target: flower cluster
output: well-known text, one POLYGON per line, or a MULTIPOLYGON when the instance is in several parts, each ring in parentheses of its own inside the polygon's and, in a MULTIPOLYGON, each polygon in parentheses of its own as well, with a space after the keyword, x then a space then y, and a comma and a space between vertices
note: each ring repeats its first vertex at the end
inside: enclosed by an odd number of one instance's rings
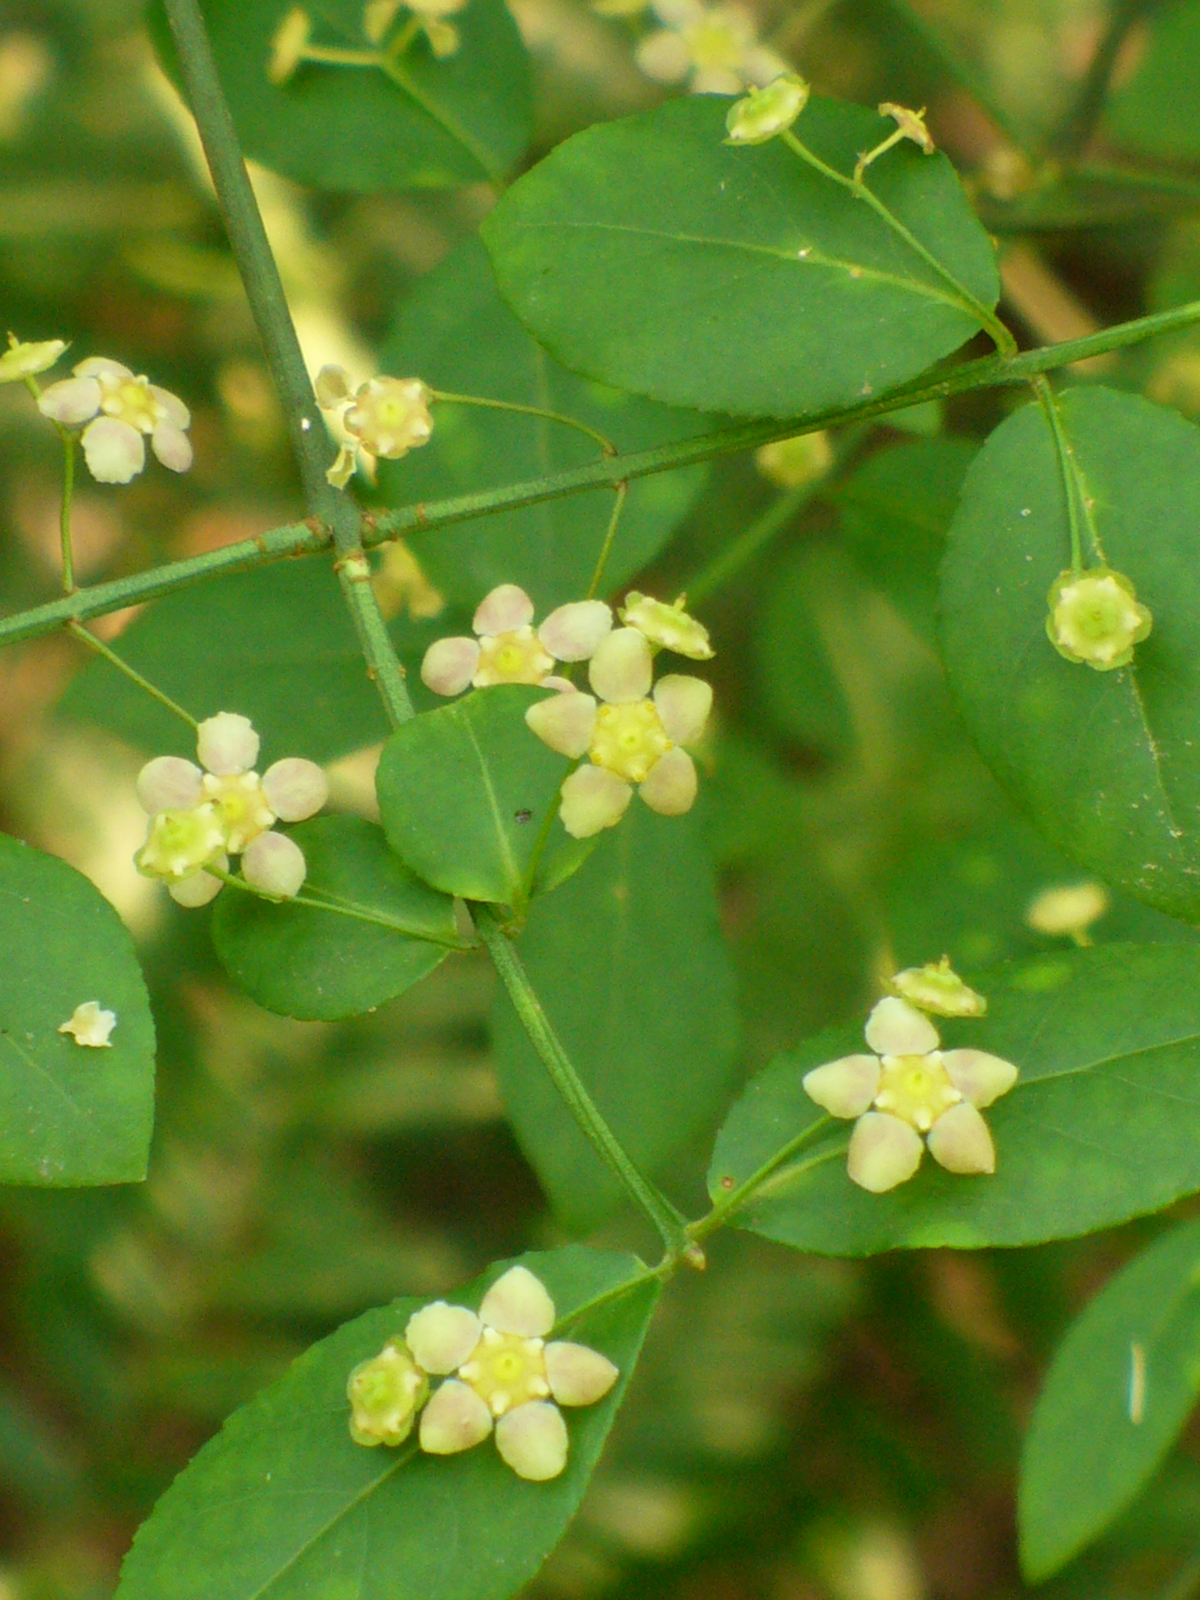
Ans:
POLYGON ((873 1054, 850 1055, 814 1068, 803 1078, 804 1089, 818 1105, 835 1117, 856 1120, 848 1152, 848 1176, 871 1193, 884 1193, 916 1174, 926 1146, 940 1166, 956 1174, 990 1174, 996 1169, 995 1147, 981 1111, 1015 1086, 1018 1067, 998 1057, 975 1049, 940 1050, 939 1035, 924 1010, 952 1016, 981 1016, 987 1007, 983 997, 967 987, 945 962, 897 974, 891 985, 899 992, 880 1001, 871 1012, 864 1034, 873 1054))
POLYGON ((542 1482, 558 1476, 566 1465, 569 1443, 567 1427, 559 1407, 592 1405, 610 1391, 619 1374, 614 1364, 596 1350, 568 1341, 545 1342, 557 1318, 553 1301, 538 1277, 519 1264, 509 1269, 490 1287, 477 1312, 439 1301, 425 1307, 409 1318, 403 1339, 391 1338, 378 1355, 356 1366, 346 1389, 351 1407, 350 1431, 355 1442, 368 1447, 399 1444, 408 1437, 420 1412, 419 1444, 428 1454, 447 1455, 469 1449, 493 1434, 501 1458, 523 1479, 542 1482), (430 1376, 444 1379, 430 1399, 430 1376))
POLYGON ((348 372, 338 365, 327 365, 318 372, 315 387, 318 402, 324 410, 337 413, 352 442, 345 443, 326 475, 333 486, 343 489, 355 471, 359 447, 376 457, 396 460, 429 441, 434 426, 429 407, 434 393, 420 378, 375 377, 352 390, 348 372))
POLYGON ((1138 602, 1132 580, 1102 565, 1086 571, 1063 571, 1052 585, 1048 597, 1047 637, 1066 660, 1104 672, 1127 665, 1133 659, 1134 647, 1151 633, 1152 617, 1148 608, 1138 602))
POLYGON ((81 439, 85 459, 93 477, 103 483, 126 484, 146 466, 145 440, 148 436, 156 458, 173 472, 186 472, 193 462, 193 450, 187 434, 191 415, 181 399, 120 363, 106 358, 92 357, 73 367, 74 377, 53 384, 38 397, 39 410, 54 422, 69 428, 84 424, 81 439))
POLYGON ((143 766, 135 785, 139 802, 151 818, 146 842, 135 858, 140 873, 166 881, 170 895, 181 905, 198 908, 212 900, 223 886, 219 873, 228 873, 230 856, 240 856, 243 879, 255 890, 276 898, 294 898, 304 882, 307 867, 300 847, 286 835, 271 831, 276 821, 295 822, 313 816, 328 799, 328 783, 320 766, 299 757, 276 761, 261 777, 255 770, 260 738, 246 717, 224 711, 198 724, 197 753, 201 766, 179 757, 159 756, 143 766))
POLYGON ((636 61, 643 74, 662 84, 686 83, 692 93, 741 94, 747 87, 766 85, 789 72, 789 65, 780 55, 759 42, 752 14, 737 2, 707 6, 700 0, 652 0, 652 10, 662 26, 646 35, 636 47, 636 61))

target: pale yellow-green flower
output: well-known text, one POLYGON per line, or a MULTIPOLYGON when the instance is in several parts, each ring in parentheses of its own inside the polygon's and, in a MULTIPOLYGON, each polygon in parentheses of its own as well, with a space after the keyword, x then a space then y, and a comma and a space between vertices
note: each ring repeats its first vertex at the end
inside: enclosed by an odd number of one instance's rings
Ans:
POLYGON ((52 384, 38 397, 38 409, 62 427, 84 425, 80 440, 89 470, 97 482, 128 484, 145 466, 145 437, 149 437, 152 450, 161 464, 178 473, 189 470, 194 456, 187 432, 191 415, 182 400, 120 363, 107 358, 93 357, 76 364, 73 377, 52 384))
POLYGON ((58 1026, 59 1033, 73 1036, 77 1045, 93 1048, 111 1048, 110 1036, 117 1022, 117 1017, 114 1011, 102 1008, 97 1000, 83 1002, 76 1006, 70 1018, 58 1026))
POLYGON ((57 361, 68 346, 63 339, 29 343, 18 341, 11 331, 8 335, 9 348, 0 355, 0 383, 22 381, 47 369, 57 361))
POLYGON ((833 464, 833 451, 828 433, 823 430, 768 443, 755 451, 755 465, 764 476, 781 488, 800 487, 823 476, 833 464))
POLYGON ((987 1014, 987 1001, 983 995, 970 988, 952 968, 948 957, 943 957, 940 962, 902 970, 894 975, 887 983, 891 991, 922 1011, 948 1017, 978 1017, 987 1014))
POLYGON ((1078 883, 1048 887, 1037 895, 1025 910, 1025 922, 1034 930, 1051 937, 1069 936, 1081 945, 1090 943, 1089 929, 1111 908, 1111 897, 1108 890, 1098 882, 1086 880, 1078 883))
POLYGON ((784 73, 764 87, 736 101, 726 114, 727 144, 758 144, 766 142, 792 126, 807 104, 811 91, 808 83, 796 74, 784 73))
POLYGON ((327 476, 332 485, 343 489, 356 468, 357 450, 361 447, 377 458, 400 459, 413 449, 427 443, 433 432, 433 421, 429 408, 434 394, 422 380, 415 378, 376 377, 351 390, 349 374, 338 365, 322 367, 315 382, 315 392, 321 408, 340 413, 342 423, 352 440, 343 445, 327 476))
POLYGON ((652 0, 652 8, 662 27, 643 36, 634 55, 641 71, 659 83, 686 83, 692 93, 740 94, 748 87, 766 85, 790 70, 787 62, 779 54, 759 42, 753 14, 736 2, 707 6, 701 0, 652 0))
POLYGON ((553 675, 557 663, 587 660, 613 628, 610 606, 598 600, 571 602, 557 608, 534 630, 534 603, 525 591, 515 584, 502 584, 491 590, 476 608, 472 624, 475 636, 451 636, 433 642, 422 661, 421 679, 434 693, 454 697, 470 686, 482 688, 503 684, 521 684, 571 690, 570 680, 553 675))
POLYGON ((351 1405, 350 1433, 356 1443, 368 1447, 400 1445, 411 1433, 417 1413, 428 1397, 429 1389, 428 1377, 415 1362, 403 1339, 391 1338, 378 1355, 362 1362, 351 1371, 347 1386, 347 1396, 351 1405))
POLYGON ((1048 636, 1060 654, 1073 663, 1085 664, 1097 671, 1107 671, 1127 665, 1133 658, 1135 646, 1148 636, 1152 628, 1152 614, 1137 598, 1132 580, 1102 565, 1082 572, 1065 571, 1056 579, 1048 594, 1049 615, 1046 624, 1048 636))
POLYGON ((632 590, 626 597, 625 606, 619 612, 620 619, 628 627, 637 629, 655 649, 666 649, 694 660, 709 660, 714 655, 707 628, 685 611, 686 596, 679 596, 672 605, 632 590))

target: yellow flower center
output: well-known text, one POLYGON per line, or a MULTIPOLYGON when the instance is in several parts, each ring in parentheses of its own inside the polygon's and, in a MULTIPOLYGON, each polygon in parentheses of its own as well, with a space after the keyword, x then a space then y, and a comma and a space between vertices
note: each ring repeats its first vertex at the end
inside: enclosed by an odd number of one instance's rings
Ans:
POLYGON ((544 1356, 544 1340, 512 1334, 503 1334, 487 1327, 468 1362, 459 1368, 457 1376, 472 1387, 496 1417, 528 1401, 547 1398, 550 1393, 544 1356))
POLYGON ((592 762, 633 783, 641 783, 655 764, 672 746, 654 701, 647 699, 632 703, 600 706, 589 754, 592 762))
POLYGON ((163 409, 151 392, 149 384, 142 378, 125 379, 101 379, 101 410, 105 415, 124 422, 144 434, 152 434, 163 417, 163 409))
POLYGON ((532 627, 526 626, 519 629, 480 639, 481 655, 473 681, 476 688, 505 683, 540 685, 555 666, 554 659, 544 649, 532 627))
POLYGON ((154 815, 146 844, 137 854, 136 865, 144 875, 166 879, 183 879, 208 864, 225 848, 219 808, 211 804, 202 804, 192 809, 162 812, 154 815))
POLYGON ((874 1106, 903 1120, 920 1132, 927 1132, 945 1111, 962 1100, 961 1092, 953 1086, 939 1052, 924 1055, 884 1056, 879 1088, 874 1101, 874 1106))
POLYGON ((231 854, 240 854, 252 840, 271 828, 276 819, 266 800, 258 774, 251 772, 223 777, 207 774, 203 781, 204 792, 215 804, 225 836, 225 847, 231 854))

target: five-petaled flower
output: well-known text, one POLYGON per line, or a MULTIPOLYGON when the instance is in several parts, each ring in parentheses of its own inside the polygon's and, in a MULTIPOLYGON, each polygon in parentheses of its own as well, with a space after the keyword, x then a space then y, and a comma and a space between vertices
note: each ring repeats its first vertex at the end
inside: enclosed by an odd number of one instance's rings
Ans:
POLYGON ((890 996, 876 1004, 865 1027, 866 1042, 876 1054, 851 1055, 819 1066, 804 1075, 804 1089, 818 1105, 835 1117, 856 1120, 848 1151, 848 1174, 853 1181, 873 1193, 883 1193, 912 1177, 919 1167, 926 1142, 935 1160, 948 1171, 960 1174, 989 1174, 995 1171, 995 1148, 981 1111, 1011 1089, 1018 1079, 1018 1067, 998 1057, 975 1049, 940 1050, 938 1033, 928 1018, 902 998, 890 996))
POLYGON ((774 51, 759 43, 752 14, 737 2, 708 7, 699 0, 652 0, 652 8, 663 27, 645 35, 636 48, 636 62, 645 75, 665 85, 686 82, 693 93, 741 94, 748 87, 766 85, 789 71, 789 64, 774 51))
POLYGON ((302 850, 289 836, 271 831, 276 821, 295 822, 313 816, 328 799, 328 783, 320 766, 303 758, 285 758, 272 764, 261 777, 254 769, 261 740, 247 717, 223 711, 198 724, 197 752, 201 766, 179 757, 156 757, 142 768, 135 787, 140 804, 151 817, 147 840, 135 859, 140 873, 166 881, 171 896, 181 905, 195 907, 208 903, 223 887, 217 872, 228 872, 229 855, 240 855, 243 879, 254 888, 272 897, 291 898, 299 892, 307 871, 302 850))
POLYGON ((352 440, 343 445, 327 476, 332 485, 343 489, 356 468, 358 448, 363 448, 373 456, 388 459, 400 459, 411 450, 427 443, 434 429, 429 407, 434 397, 431 389, 419 378, 375 377, 352 390, 348 373, 338 365, 323 366, 316 379, 315 392, 322 409, 338 413, 352 440))
POLYGON ((117 1016, 114 1011, 102 1008, 98 1001, 92 1000, 81 1003, 75 1007, 70 1018, 58 1026, 58 1033, 72 1035, 77 1045, 93 1048, 111 1048, 110 1036, 117 1022, 117 1016))
POLYGON ((543 685, 564 690, 572 688, 568 680, 553 676, 556 663, 586 661, 612 629, 612 612, 604 602, 592 600, 568 603, 551 612, 535 631, 533 625, 534 603, 519 586, 505 583, 491 590, 475 610, 472 624, 476 637, 459 636, 440 639, 428 648, 421 667, 421 680, 436 694, 453 697, 470 686, 480 688, 502 684, 543 685))
POLYGON ((555 1323, 555 1306, 543 1283, 526 1267, 517 1265, 505 1272, 486 1293, 478 1312, 437 1301, 414 1314, 406 1325, 405 1342, 419 1369, 445 1379, 420 1415, 420 1447, 430 1454, 451 1455, 480 1443, 493 1432, 500 1456, 522 1478, 541 1482, 559 1476, 566 1464, 569 1444, 566 1424, 559 1407, 590 1406, 609 1392, 619 1375, 617 1367, 599 1352, 569 1341, 545 1342, 555 1323))
POLYGON ((73 367, 74 377, 50 385, 37 399, 40 412, 63 427, 83 426, 81 441, 87 464, 94 478, 103 483, 128 484, 145 466, 145 436, 149 436, 154 454, 163 465, 178 473, 189 469, 194 455, 186 431, 190 424, 190 411, 177 396, 155 385, 122 364, 106 358, 90 357, 73 367))
POLYGON ((537 702, 526 711, 527 724, 549 747, 573 759, 590 758, 567 777, 562 786, 560 816, 567 833, 582 839, 618 823, 631 801, 634 784, 649 807, 663 815, 680 815, 690 810, 697 792, 696 767, 685 747, 701 738, 712 705, 711 685, 691 676, 667 674, 653 688, 653 649, 641 629, 628 626, 610 632, 598 645, 588 667, 593 696, 573 689, 537 702))
POLYGON ((1100 672, 1126 666, 1133 658, 1135 645, 1143 641, 1152 630, 1152 615, 1148 608, 1137 601, 1134 585, 1129 578, 1102 565, 1085 571, 1062 571, 1047 595, 1050 614, 1046 620, 1047 635, 1060 654, 1073 663, 1084 664, 1100 672))

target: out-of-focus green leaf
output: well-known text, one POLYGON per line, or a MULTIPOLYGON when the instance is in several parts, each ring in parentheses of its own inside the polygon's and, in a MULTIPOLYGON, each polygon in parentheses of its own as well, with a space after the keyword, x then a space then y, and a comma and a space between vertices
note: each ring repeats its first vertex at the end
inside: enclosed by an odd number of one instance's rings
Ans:
MULTIPOLYGON (((635 1164, 657 1173, 696 1138, 710 1132, 728 1099, 738 1034, 732 974, 718 925, 715 886, 695 815, 663 819, 636 800, 618 828, 606 835, 592 857, 572 881, 535 905, 520 943, 520 959, 580 1075, 635 1164)), ((576 1229, 588 1228, 620 1202, 622 1192, 568 1114, 505 997, 498 997, 494 1018, 496 1062, 505 1102, 519 1140, 563 1220, 576 1229)))
POLYGON ((403 992, 442 962, 456 938, 453 902, 414 877, 388 848, 381 829, 359 818, 330 816, 314 819, 288 831, 304 852, 308 868, 302 895, 335 902, 332 911, 294 903, 274 904, 230 889, 222 894, 213 912, 213 939, 221 961, 235 982, 268 1010, 306 1020, 331 1020, 362 1013, 403 992))
POLYGON ((1096 548, 1084 533, 1086 565, 1104 562, 1130 578, 1155 621, 1129 667, 1103 672, 1063 659, 1045 636, 1050 584, 1071 563, 1066 503, 1050 426, 1038 406, 1025 406, 993 433, 968 474, 961 507, 952 527, 942 580, 943 636, 948 673, 967 722, 984 758, 1054 844, 1108 880, 1173 915, 1200 921, 1200 523, 1200 431, 1179 416, 1134 396, 1098 388, 1079 388, 1059 400, 1063 426, 1094 510, 1096 548))
MULTIPOLYGON (((621 1369, 618 1384, 600 1403, 569 1412, 570 1457, 564 1474, 548 1483, 526 1483, 504 1465, 491 1441, 449 1458, 423 1455, 412 1440, 397 1448, 364 1449, 349 1438, 346 1382, 351 1369, 403 1330, 420 1301, 403 1299, 358 1318, 309 1350, 283 1378, 234 1415, 180 1476, 137 1535, 117 1590, 120 1600, 305 1600, 315 1595, 356 1595, 362 1600, 392 1600, 399 1594, 421 1595, 424 1600, 504 1600, 526 1584, 559 1540, 578 1506, 632 1372, 659 1290, 650 1280, 571 1323, 570 1335, 607 1355, 621 1369)), ((561 1319, 634 1278, 643 1268, 633 1256, 571 1248, 520 1258, 547 1286, 561 1319)), ((451 1299, 474 1307, 507 1263, 501 1263, 451 1299)))
POLYGON ((1119 140, 1142 152, 1167 159, 1191 160, 1200 155, 1200 131, 1194 111, 1200 97, 1200 4, 1195 0, 1176 0, 1157 9, 1150 25, 1149 44, 1132 78, 1113 93, 1106 109, 1106 121, 1119 140))
POLYGON ((1178 945, 1117 945, 1047 955, 979 980, 990 1006, 984 1020, 945 1022, 940 1028, 945 1046, 981 1048, 1018 1065, 1018 1086, 987 1110, 999 1160, 992 1176, 962 1177, 945 1172, 928 1155, 914 1178, 882 1196, 853 1185, 844 1170, 850 1123, 826 1118, 803 1090, 802 1077, 813 1065, 864 1050, 860 1027, 830 1030, 779 1059, 752 1081, 719 1134, 708 1184, 714 1201, 728 1195, 812 1128, 814 1135, 779 1167, 737 1217, 738 1224, 803 1250, 834 1255, 864 1255, 899 1247, 1023 1245, 1085 1233, 1162 1207, 1200 1187, 1200 948, 1178 945))
MULTIPOLYGON (((439 61, 422 34, 396 61, 396 82, 376 66, 302 63, 287 83, 274 86, 266 75, 277 30, 293 7, 290 0, 206 0, 203 7, 222 84, 246 155, 299 182, 323 189, 354 191, 459 185, 502 176, 524 154, 532 122, 528 61, 514 21, 502 0, 473 0, 452 19, 462 38, 457 52, 439 61)), ((307 6, 314 45, 353 50, 372 49, 362 30, 363 0, 320 0, 307 6)), ((179 81, 179 70, 161 0, 153 0, 150 23, 163 65, 179 81)))
MULTIPOLYGON (((314 560, 279 563, 179 592, 154 604, 123 633, 117 647, 123 659, 199 719, 227 709, 249 716, 262 736, 264 763, 291 754, 326 762, 385 737, 387 724, 378 692, 370 681, 336 580, 326 563, 314 560)), ((195 743, 184 724, 103 660, 93 660, 72 683, 59 706, 64 714, 114 732, 148 753, 173 753, 195 758, 195 743)), ((392 636, 402 648, 411 641, 414 653, 437 634, 433 627, 394 623, 392 636)))
POLYGON ((0 1182, 60 1187, 124 1183, 144 1178, 153 1122, 155 1035, 145 986, 132 942, 114 910, 86 878, 65 863, 0 834, 0 1061, 0 1182), (117 1015, 108 1048, 86 1047, 58 1031, 81 1004, 92 1001, 117 1015))
POLYGON ((455 702, 411 719, 394 732, 384 749, 377 776, 377 789, 387 842, 416 875, 439 890, 468 899, 517 906, 525 896, 525 882, 544 824, 550 831, 537 871, 536 887, 549 890, 577 869, 596 841, 570 839, 556 816, 559 788, 572 764, 542 743, 525 724, 524 711, 546 691, 501 684, 469 693, 455 702))
MULTIPOLYGON (((516 319, 500 295, 484 248, 472 237, 425 280, 404 304, 380 360, 384 372, 417 375, 440 390, 535 405, 580 419, 611 439, 622 452, 644 449, 703 431, 712 419, 672 409, 584 380, 557 365, 516 319)), ((528 590, 541 612, 587 593, 613 509, 613 491, 605 489, 502 513, 407 538, 430 577, 446 596, 474 604, 495 584, 513 581, 528 590)), ((548 420, 487 409, 438 404, 431 442, 397 463, 381 462, 380 485, 387 504, 408 504, 474 492, 579 466, 598 454, 598 446, 576 430, 548 420)), ((658 553, 700 490, 707 472, 703 466, 632 481, 600 587, 602 595, 615 591, 658 553)))
MULTIPOLYGON (((705 95, 674 100, 648 113, 593 127, 567 141, 514 185, 483 227, 502 290, 531 330, 565 364, 607 382, 674 404, 746 414, 789 416, 847 404, 905 381, 965 342, 981 323, 915 251, 848 190, 805 164, 779 139, 751 148, 724 145, 726 102, 705 95)), ((870 183, 883 201, 981 302, 994 306, 999 290, 993 251, 947 159, 905 147, 892 150, 871 169, 870 183)), ((795 130, 818 155, 843 174, 893 126, 863 108, 814 96, 795 130)))

